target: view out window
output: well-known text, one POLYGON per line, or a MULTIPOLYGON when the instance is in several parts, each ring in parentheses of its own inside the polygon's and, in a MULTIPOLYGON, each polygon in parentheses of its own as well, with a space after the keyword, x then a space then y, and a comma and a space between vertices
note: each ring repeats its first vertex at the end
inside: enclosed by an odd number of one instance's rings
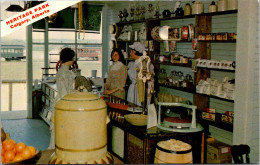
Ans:
MULTIPOLYGON (((102 37, 101 16, 102 6, 98 5, 90 5, 83 1, 83 23, 81 31, 77 28, 79 28, 78 11, 73 8, 69 7, 63 10, 58 12, 59 18, 56 22, 48 24, 48 55, 48 68, 56 68, 56 63, 59 59, 59 53, 62 48, 69 47, 73 49, 77 54, 77 62, 82 76, 89 77, 91 76, 91 70, 97 70, 97 76, 101 78, 102 72, 102 37), (74 15, 77 15, 76 20, 74 20, 74 15), (77 47, 77 49, 74 48, 77 47)), ((37 50, 37 54, 44 54, 44 48, 43 46, 44 42, 45 20, 43 19, 33 24, 33 43, 38 46, 37 50), (38 45, 43 45, 42 46, 41 49, 38 45)), ((56 73, 56 70, 48 69, 49 74, 56 73)), ((44 66, 44 57, 40 65, 42 69, 44 66)), ((37 57, 40 55, 33 54, 33 57, 37 57)), ((41 69, 38 67, 34 67, 36 70, 41 69)), ((35 51, 32 53, 36 53, 36 50, 35 51)))
MULTIPOLYGON (((2 79, 1 86, 1 111, 14 111, 27 110, 27 89, 26 72, 27 74, 26 67, 26 52, 25 48, 26 42, 26 27, 16 31, 8 35, 1 38, 1 81, 2 79)), ((16 12, 9 12, 4 9, 8 8, 12 4, 21 5, 22 7, 24 2, 12 1, 14 2, 6 1, 1 1, 1 21, 2 21, 18 13, 16 12)))

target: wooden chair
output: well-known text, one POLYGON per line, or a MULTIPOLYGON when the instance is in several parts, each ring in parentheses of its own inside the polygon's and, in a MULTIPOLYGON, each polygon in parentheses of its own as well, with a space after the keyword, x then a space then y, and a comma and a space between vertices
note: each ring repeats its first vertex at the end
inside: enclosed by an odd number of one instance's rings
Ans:
POLYGON ((246 161, 246 163, 250 163, 249 155, 250 151, 250 147, 248 145, 244 145, 243 144, 239 145, 234 145, 231 147, 231 151, 234 162, 235 163, 244 163, 243 156, 244 155, 245 155, 246 161))

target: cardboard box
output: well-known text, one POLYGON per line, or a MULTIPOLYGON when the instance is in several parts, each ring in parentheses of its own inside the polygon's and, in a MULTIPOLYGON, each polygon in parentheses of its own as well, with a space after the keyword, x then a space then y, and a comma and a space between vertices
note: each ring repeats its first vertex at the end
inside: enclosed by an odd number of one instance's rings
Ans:
POLYGON ((210 142, 207 145, 207 163, 219 163, 223 162, 228 163, 232 163, 231 146, 221 142, 214 140, 216 141, 210 142))

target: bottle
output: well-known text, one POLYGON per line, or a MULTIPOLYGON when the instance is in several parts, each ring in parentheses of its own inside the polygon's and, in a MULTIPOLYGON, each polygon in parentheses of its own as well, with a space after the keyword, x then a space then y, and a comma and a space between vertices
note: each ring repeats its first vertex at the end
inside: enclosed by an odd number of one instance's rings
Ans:
POLYGON ((184 11, 184 16, 189 15, 191 15, 191 7, 189 3, 188 2, 185 6, 184 11))
POLYGON ((209 8, 208 11, 211 12, 216 12, 217 11, 217 7, 214 1, 212 1, 210 5, 209 4, 209 8))
POLYGON ((169 77, 169 84, 170 86, 174 86, 174 71, 171 71, 171 73, 169 77))

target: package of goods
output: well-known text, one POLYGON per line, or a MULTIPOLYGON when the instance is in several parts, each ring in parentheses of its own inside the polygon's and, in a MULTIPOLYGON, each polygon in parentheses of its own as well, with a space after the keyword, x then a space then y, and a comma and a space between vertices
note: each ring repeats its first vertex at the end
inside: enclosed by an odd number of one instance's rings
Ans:
POLYGON ((205 81, 203 84, 203 92, 202 93, 209 95, 210 95, 210 91, 211 87, 210 83, 209 83, 205 81))
POLYGON ((230 117, 234 117, 234 112, 229 111, 225 111, 225 114, 230 117))
POLYGON ((220 122, 221 118, 221 114, 219 113, 214 113, 206 112, 202 112, 202 119, 209 120, 209 121, 218 122, 216 123, 220 122))
POLYGON ((229 116, 225 115, 227 114, 222 114, 221 119, 222 122, 224 122, 228 123, 233 124, 233 117, 229 116))
POLYGON ((235 85, 233 84, 228 83, 224 83, 223 88, 224 92, 225 90, 226 96, 225 98, 229 99, 234 100, 234 95, 235 85))
POLYGON ((210 113, 216 113, 216 109, 214 108, 207 108, 207 110, 206 111, 210 113))
POLYGON ((207 163, 232 163, 231 147, 230 145, 214 140, 216 141, 210 142, 208 142, 207 147, 207 163))
POLYGON ((217 80, 212 78, 208 78, 205 80, 211 84, 209 85, 218 85, 220 82, 217 80))
POLYGON ((206 80, 200 80, 197 86, 196 87, 196 92, 199 93, 203 93, 203 85, 205 81, 206 80))
POLYGON ((212 113, 206 112, 202 112, 202 119, 213 121, 216 121, 216 115, 212 113))

